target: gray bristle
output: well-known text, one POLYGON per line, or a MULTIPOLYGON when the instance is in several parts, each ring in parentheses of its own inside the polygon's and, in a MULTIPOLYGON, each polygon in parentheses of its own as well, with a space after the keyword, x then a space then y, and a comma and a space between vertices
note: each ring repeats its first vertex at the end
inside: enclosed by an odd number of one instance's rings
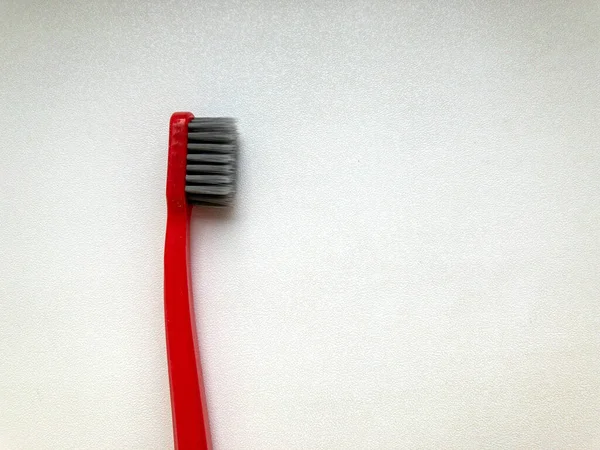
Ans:
POLYGON ((188 135, 186 177, 186 191, 188 202, 199 205, 222 207, 232 204, 235 191, 236 167, 238 147, 237 132, 234 118, 193 118, 188 125, 188 135))

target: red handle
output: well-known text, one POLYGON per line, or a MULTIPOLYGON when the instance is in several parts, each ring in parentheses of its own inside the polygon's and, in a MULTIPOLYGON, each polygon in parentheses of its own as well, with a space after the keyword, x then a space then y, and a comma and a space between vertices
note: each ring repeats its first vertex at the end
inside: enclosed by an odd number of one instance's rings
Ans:
POLYGON ((187 124, 194 116, 190 113, 175 113, 171 118, 170 127, 167 181, 167 220, 164 259, 164 299, 167 349, 175 446, 175 450, 208 450, 212 449, 199 355, 197 349, 193 303, 188 265, 189 241, 189 226, 191 206, 187 204, 185 196, 185 171, 187 152, 187 124))

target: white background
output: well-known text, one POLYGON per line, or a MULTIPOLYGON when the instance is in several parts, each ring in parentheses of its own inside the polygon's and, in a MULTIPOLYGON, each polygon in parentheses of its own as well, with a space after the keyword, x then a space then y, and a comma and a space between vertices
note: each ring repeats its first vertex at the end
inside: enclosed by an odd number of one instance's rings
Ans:
POLYGON ((193 270, 199 332, 216 450, 291 449, 600 449, 600 7, 597 1, 275 1, 1 1, 0 14, 0 449, 168 449, 172 444, 162 309, 162 258, 165 217, 164 190, 168 120, 173 110, 237 117, 243 142, 238 203, 232 215, 196 212, 193 217, 193 270))

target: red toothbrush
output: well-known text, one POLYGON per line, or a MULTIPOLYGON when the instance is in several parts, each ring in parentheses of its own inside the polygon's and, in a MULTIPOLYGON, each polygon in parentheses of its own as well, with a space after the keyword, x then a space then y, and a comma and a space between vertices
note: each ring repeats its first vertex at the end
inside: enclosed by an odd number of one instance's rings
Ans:
POLYGON ((177 112, 172 115, 170 125, 166 192, 167 202, 167 220, 164 259, 164 297, 166 336, 175 450, 208 450, 212 448, 206 402, 196 336, 194 308, 191 287, 191 278, 189 268, 189 225, 193 205, 214 206, 227 206, 231 204, 235 190, 235 179, 237 148, 237 134, 234 121, 229 118, 195 118, 190 112, 177 112))

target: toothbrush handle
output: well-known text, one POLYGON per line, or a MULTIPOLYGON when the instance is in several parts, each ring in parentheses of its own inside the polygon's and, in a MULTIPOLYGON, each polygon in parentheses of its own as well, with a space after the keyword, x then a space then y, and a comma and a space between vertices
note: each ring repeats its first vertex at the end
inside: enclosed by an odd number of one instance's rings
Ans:
POLYGON ((211 450, 208 420, 199 355, 197 349, 194 312, 188 267, 189 225, 191 208, 179 208, 168 212, 164 259, 164 300, 168 361, 175 446, 175 450, 211 450))

